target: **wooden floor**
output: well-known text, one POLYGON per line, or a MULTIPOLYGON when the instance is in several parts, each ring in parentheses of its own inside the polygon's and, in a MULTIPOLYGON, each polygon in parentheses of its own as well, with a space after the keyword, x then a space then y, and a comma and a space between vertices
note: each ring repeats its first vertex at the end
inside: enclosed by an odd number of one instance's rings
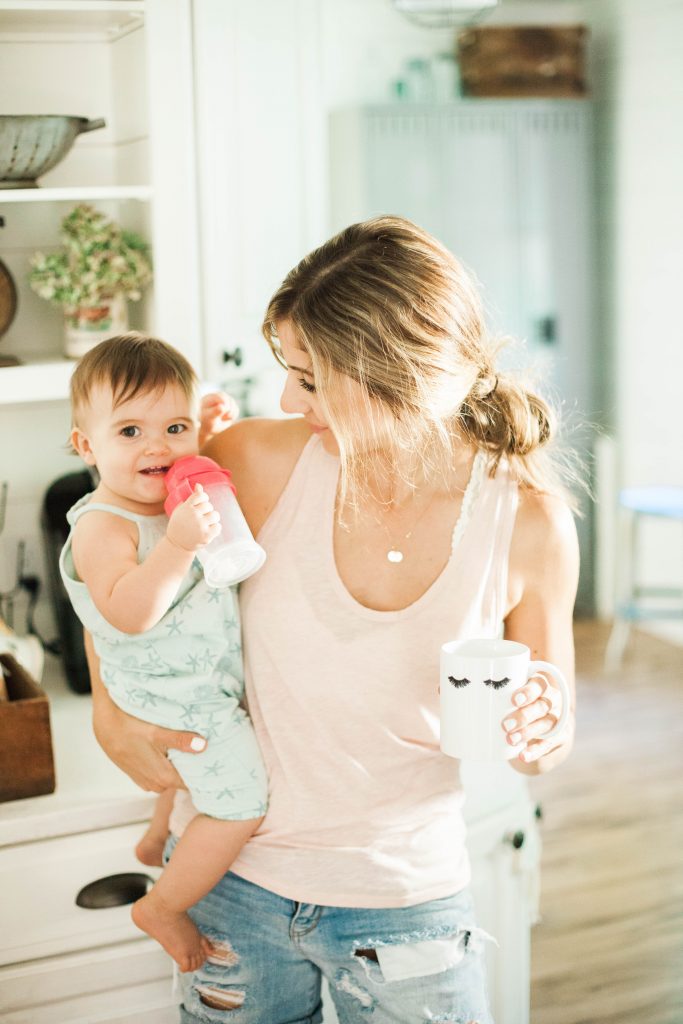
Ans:
POLYGON ((543 837, 541 921, 532 932, 532 1024, 683 1024, 683 650, 639 633, 633 634, 620 673, 608 674, 601 668, 607 629, 595 623, 576 624, 578 716, 577 741, 570 759, 552 774, 534 779, 530 789, 543 810, 543 837))

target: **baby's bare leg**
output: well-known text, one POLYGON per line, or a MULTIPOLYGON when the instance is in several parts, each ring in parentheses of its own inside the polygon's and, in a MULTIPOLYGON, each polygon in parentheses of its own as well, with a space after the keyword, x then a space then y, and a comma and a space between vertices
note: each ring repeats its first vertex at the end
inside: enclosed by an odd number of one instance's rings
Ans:
POLYGON ((179 841, 162 875, 147 895, 133 905, 132 916, 136 925, 160 943, 178 964, 182 972, 197 970, 210 954, 211 943, 202 935, 188 916, 187 911, 213 888, 228 870, 244 844, 258 827, 263 818, 240 821, 221 820, 198 814, 192 821, 179 841))
POLYGON ((154 811, 147 830, 135 848, 136 857, 141 863, 151 866, 162 866, 163 862, 162 856, 169 830, 168 825, 176 790, 172 788, 161 792, 156 802, 154 811))

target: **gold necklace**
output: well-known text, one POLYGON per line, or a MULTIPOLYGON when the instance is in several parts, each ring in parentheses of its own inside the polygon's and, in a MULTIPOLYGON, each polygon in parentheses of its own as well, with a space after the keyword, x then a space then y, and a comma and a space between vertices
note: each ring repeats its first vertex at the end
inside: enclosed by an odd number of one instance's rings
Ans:
MULTIPOLYGON (((382 523, 390 542, 390 548, 386 553, 386 557, 389 562, 393 564, 400 564, 404 559, 404 553, 392 540, 391 535, 385 523, 382 523)), ((410 538, 423 517, 434 502, 436 492, 433 493, 430 499, 421 511, 409 531, 400 539, 401 548, 403 548, 405 544, 410 538)))

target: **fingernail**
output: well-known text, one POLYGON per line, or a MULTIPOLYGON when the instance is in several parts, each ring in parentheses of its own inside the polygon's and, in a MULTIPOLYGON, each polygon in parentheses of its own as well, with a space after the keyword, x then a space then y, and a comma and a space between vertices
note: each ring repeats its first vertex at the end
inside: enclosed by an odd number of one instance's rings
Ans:
POLYGON ((204 750, 206 746, 206 740, 200 737, 194 736, 191 741, 190 746, 192 750, 198 752, 204 750))
POLYGON ((522 738, 521 733, 514 733, 509 736, 510 742, 514 745, 520 742, 522 738))
POLYGON ((522 706, 525 702, 525 698, 524 694, 515 694, 514 701, 517 706, 522 706))
POLYGON ((517 727, 517 722, 513 719, 508 719, 503 721, 503 727, 508 731, 512 729, 517 727))

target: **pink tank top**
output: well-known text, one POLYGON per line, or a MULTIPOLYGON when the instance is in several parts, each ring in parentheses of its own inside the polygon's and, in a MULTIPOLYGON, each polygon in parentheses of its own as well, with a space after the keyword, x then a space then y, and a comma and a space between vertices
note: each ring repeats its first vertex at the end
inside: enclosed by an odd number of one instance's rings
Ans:
POLYGON ((440 646, 450 639, 500 636, 506 591, 509 548, 517 503, 517 487, 505 465, 490 479, 483 452, 476 457, 454 534, 451 558, 439 577, 415 603, 399 611, 376 611, 362 606, 348 593, 337 572, 333 555, 333 522, 339 463, 314 435, 305 446, 285 490, 257 538, 267 552, 266 566, 240 587, 247 701, 269 775, 269 811, 258 833, 246 844, 232 868, 237 874, 284 897, 305 903, 373 908, 406 906, 449 895, 467 886, 470 873, 462 814, 463 797, 457 762, 439 751, 438 687, 440 646))

